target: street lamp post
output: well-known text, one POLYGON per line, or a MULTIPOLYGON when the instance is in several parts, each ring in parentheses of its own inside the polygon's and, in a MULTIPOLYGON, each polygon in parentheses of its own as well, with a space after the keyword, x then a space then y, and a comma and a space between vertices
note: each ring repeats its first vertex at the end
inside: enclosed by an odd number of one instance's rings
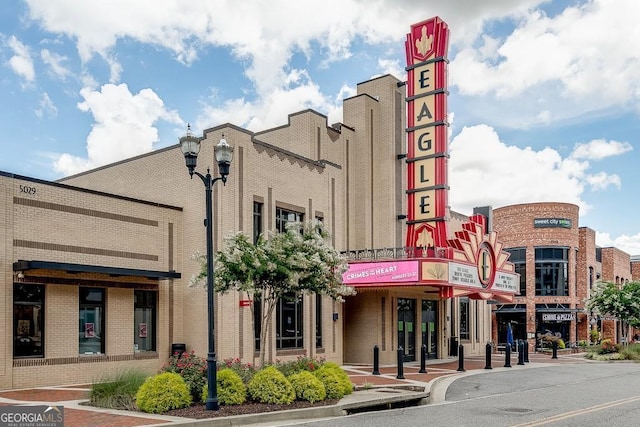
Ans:
POLYGON ((194 174, 200 177, 205 186, 206 208, 206 218, 205 222, 206 228, 207 294, 208 322, 208 338, 207 371, 208 391, 206 405, 206 410, 219 410, 217 391, 217 364, 215 352, 215 336, 214 331, 215 327, 214 314, 213 245, 212 196, 212 188, 215 182, 221 180, 225 184, 233 157, 233 148, 226 141, 223 134, 219 143, 215 146, 214 151, 220 176, 215 178, 211 176, 209 168, 207 168, 207 174, 203 175, 195 170, 198 154, 200 150, 201 139, 193 136, 189 124, 186 135, 179 140, 189 173, 192 179, 194 174))

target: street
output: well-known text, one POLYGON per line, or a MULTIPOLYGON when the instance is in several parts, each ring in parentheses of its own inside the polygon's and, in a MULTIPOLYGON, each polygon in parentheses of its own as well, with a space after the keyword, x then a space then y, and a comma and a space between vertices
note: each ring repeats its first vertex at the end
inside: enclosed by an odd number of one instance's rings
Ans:
POLYGON ((422 426, 510 426, 514 427, 545 426, 580 426, 603 425, 610 427, 635 425, 640 419, 640 364, 627 362, 611 363, 590 363, 537 367, 516 370, 502 369, 477 373, 438 382, 432 386, 432 401, 427 405, 415 407, 359 414, 326 420, 296 424, 307 426, 355 426, 379 427, 422 426))

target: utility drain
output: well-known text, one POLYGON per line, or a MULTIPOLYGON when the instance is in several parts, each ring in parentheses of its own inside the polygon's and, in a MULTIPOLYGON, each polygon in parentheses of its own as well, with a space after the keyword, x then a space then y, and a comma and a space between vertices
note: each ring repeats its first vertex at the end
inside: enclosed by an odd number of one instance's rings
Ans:
POLYGON ((524 408, 504 408, 503 410, 504 412, 519 413, 523 413, 530 412, 534 411, 532 409, 524 408))

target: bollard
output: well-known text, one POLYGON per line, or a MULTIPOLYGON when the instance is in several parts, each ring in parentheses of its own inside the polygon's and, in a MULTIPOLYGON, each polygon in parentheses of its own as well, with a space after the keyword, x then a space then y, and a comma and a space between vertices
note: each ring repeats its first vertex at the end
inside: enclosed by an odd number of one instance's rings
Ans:
POLYGON ((558 359, 557 355, 558 343, 557 341, 553 341, 552 346, 552 359, 558 359))
POLYGON ((465 371, 464 366, 464 346, 461 344, 460 343, 458 350, 459 362, 459 366, 457 370, 457 371, 462 372, 464 372, 465 371))
POLYGON ((379 368, 379 349, 378 345, 374 345, 373 365, 373 370, 372 374, 375 375, 380 375, 379 368))
POLYGON ((504 367, 512 368, 511 367, 511 359, 510 361, 511 355, 511 348, 510 344, 506 343, 508 344, 505 347, 505 363, 504 367))
POLYGON ((524 340, 524 361, 525 363, 529 363, 529 343, 527 339, 525 342, 524 340))
POLYGON ((518 342, 518 360, 517 364, 520 365, 524 365, 524 342, 520 340, 518 342))
POLYGON ((492 347, 491 343, 487 343, 486 346, 486 352, 485 350, 486 356, 486 364, 484 369, 492 369, 491 363, 492 361, 492 347))
POLYGON ((423 344, 421 347, 420 369, 418 372, 421 373, 426 373, 426 357, 427 349, 426 345, 423 344))
POLYGON ((403 374, 403 367, 404 351, 402 347, 399 347, 397 351, 397 361, 398 365, 397 370, 398 374, 397 375, 397 379, 405 379, 404 375, 403 374))

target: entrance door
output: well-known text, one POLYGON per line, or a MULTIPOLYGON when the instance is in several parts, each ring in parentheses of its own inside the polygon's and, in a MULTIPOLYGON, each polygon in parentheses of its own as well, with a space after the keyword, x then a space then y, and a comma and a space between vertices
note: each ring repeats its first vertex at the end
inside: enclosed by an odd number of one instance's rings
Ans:
POLYGON ((398 301, 398 347, 402 347, 404 351, 404 361, 416 361, 415 348, 415 300, 399 298, 398 301))
POLYGON ((421 325, 422 345, 426 345, 426 358, 437 358, 437 309, 438 301, 426 300, 422 300, 422 320, 421 325))

